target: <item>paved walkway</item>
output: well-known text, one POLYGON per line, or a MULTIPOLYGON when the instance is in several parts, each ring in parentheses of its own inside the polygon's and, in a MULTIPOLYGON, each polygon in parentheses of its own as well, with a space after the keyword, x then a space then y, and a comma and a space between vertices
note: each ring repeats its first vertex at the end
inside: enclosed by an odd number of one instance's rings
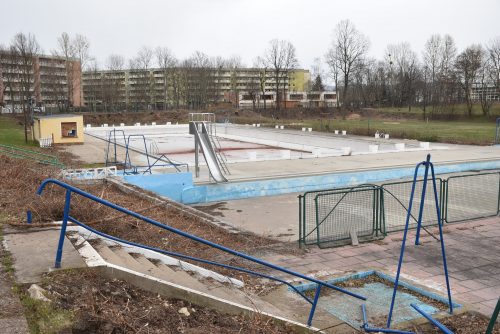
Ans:
MULTIPOLYGON (((54 263, 60 232, 59 228, 48 228, 38 229, 20 230, 10 227, 4 227, 4 241, 7 249, 12 255, 14 262, 15 276, 16 282, 25 284, 28 283, 37 283, 41 281, 42 275, 48 272, 54 267, 54 263)), ((73 268, 85 267, 85 263, 79 254, 69 240, 65 237, 62 256, 62 268, 66 269, 73 268)))
MULTIPOLYGON (((500 218, 494 217, 463 223, 447 224, 445 228, 445 242, 452 297, 459 302, 467 304, 490 318, 500 294, 500 218)), ((271 262, 299 272, 321 275, 329 274, 337 276, 348 272, 375 269, 383 270, 395 276, 402 240, 402 232, 392 234, 380 241, 367 243, 356 246, 346 246, 337 248, 321 249, 314 246, 308 246, 308 252, 305 256, 295 257, 275 255, 264 258, 271 262)), ((407 243, 402 273, 402 277, 443 292, 444 297, 446 292, 441 256, 440 243, 423 231, 421 236, 422 246, 414 246, 415 231, 410 231, 407 243)), ((437 228, 430 231, 439 236, 437 228)))
MULTIPOLYGON (((12 290, 13 284, 11 279, 5 270, 1 261, 0 262, 0 328, 2 333, 17 334, 25 334, 29 333, 27 321, 24 315, 24 310, 17 295, 12 290)), ((0 255, 3 256, 3 245, 0 243, 0 255)))

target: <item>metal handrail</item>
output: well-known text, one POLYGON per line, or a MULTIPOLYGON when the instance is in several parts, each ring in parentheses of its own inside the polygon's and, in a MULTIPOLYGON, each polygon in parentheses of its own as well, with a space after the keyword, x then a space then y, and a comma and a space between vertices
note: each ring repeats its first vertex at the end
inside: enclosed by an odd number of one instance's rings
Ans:
POLYGON ((311 325, 312 320, 319 296, 319 290, 323 287, 327 287, 332 289, 362 300, 366 300, 366 297, 357 294, 343 289, 334 285, 293 271, 270 263, 224 246, 215 243, 164 224, 103 199, 56 179, 49 178, 43 181, 37 190, 37 194, 41 195, 47 184, 51 183, 66 189, 66 196, 64 208, 63 218, 56 256, 55 267, 60 269, 61 263, 63 245, 68 221, 72 222, 90 231, 112 240, 121 242, 157 252, 212 265, 216 265, 224 268, 236 270, 260 277, 262 277, 282 283, 287 285, 297 292, 307 301, 312 304, 308 322, 308 325, 311 325), (284 273, 318 284, 318 290, 313 302, 289 283, 279 278, 243 268, 228 265, 167 251, 128 241, 117 238, 98 231, 80 222, 70 215, 70 205, 72 192, 133 217, 155 226, 189 239, 247 260, 284 273))

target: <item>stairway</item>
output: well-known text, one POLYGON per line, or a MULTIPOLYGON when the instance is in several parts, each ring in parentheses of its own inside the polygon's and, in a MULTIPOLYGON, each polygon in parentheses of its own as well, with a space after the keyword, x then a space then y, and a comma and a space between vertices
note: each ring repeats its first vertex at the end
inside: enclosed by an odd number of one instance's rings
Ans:
MULTIPOLYGON (((218 300, 218 306, 213 307, 221 309, 220 305, 225 305, 222 309, 231 309, 235 307, 241 311, 240 305, 247 310, 261 312, 283 320, 295 322, 295 328, 300 328, 299 332, 309 332, 305 327, 311 306, 297 294, 290 292, 287 286, 283 285, 274 286, 266 295, 258 295, 241 286, 241 282, 206 269, 153 252, 147 253, 141 253, 139 248, 118 245, 100 238, 91 240, 91 245, 87 241, 90 235, 83 236, 76 233, 70 237, 80 251, 89 246, 101 261, 93 257, 87 264, 93 261, 98 261, 93 266, 104 266, 103 261, 117 270, 126 270, 134 273, 131 283, 139 281, 149 286, 149 280, 155 279, 172 284, 192 291, 196 294, 207 296, 218 300), (78 248, 79 243, 88 245, 78 248), (147 275, 142 278, 138 275, 147 275), (168 258, 167 262, 162 257, 168 258)), ((317 308, 314 317, 313 328, 327 328, 321 333, 341 333, 350 334, 359 332, 331 314, 320 308, 317 308)), ((261 280, 263 285, 269 284, 268 280, 261 280)))
POLYGON ((239 288, 230 283, 223 283, 213 279, 208 278, 203 278, 199 275, 186 271, 181 268, 166 265, 160 261, 153 259, 149 259, 142 254, 134 253, 128 253, 125 249, 120 246, 109 246, 101 241, 93 246, 96 250, 106 262, 144 274, 200 292, 222 299, 243 305, 264 312, 275 314, 283 314, 282 310, 247 291, 243 288, 239 288))

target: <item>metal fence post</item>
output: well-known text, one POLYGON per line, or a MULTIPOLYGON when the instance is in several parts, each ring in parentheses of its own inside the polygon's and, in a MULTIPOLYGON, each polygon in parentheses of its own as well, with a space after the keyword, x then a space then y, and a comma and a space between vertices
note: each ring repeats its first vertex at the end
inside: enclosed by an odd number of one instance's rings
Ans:
POLYGON ((66 192, 65 202, 64 209, 63 218, 60 235, 58 245, 56 256, 55 264, 55 268, 60 268, 61 266, 62 254, 65 237, 65 235, 69 214, 70 208, 71 194, 71 190, 67 189, 66 192))
POLYGON ((305 240, 302 239, 304 239, 303 234, 302 223, 303 225, 302 216, 302 206, 303 196, 301 195, 298 196, 299 202, 299 248, 304 248, 305 244, 305 240))
POLYGON ((318 204, 318 200, 317 195, 314 200, 315 202, 315 212, 316 224, 317 244, 319 247, 320 243, 320 239, 319 224, 319 219, 318 204))
POLYGON ((485 334, 491 334, 495 325, 497 319, 500 311, 500 298, 499 298, 491 318, 485 334))
POLYGON ((385 218, 385 214, 384 189, 382 185, 380 188, 380 210, 381 230, 382 235, 386 236, 387 235, 386 231, 386 227, 385 222, 386 224, 385 218))

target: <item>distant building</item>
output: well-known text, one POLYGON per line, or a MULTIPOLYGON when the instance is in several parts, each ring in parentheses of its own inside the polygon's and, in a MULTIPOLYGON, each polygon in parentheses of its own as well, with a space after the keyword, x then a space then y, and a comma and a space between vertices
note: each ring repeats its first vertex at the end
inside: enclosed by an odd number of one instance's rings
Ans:
MULTIPOLYGON (((260 68, 240 68, 236 69, 218 68, 203 69, 195 68, 171 68, 166 70, 158 69, 151 69, 146 71, 136 70, 104 71, 87 71, 83 73, 83 94, 85 105, 90 108, 98 106, 108 108, 131 108, 135 107, 157 109, 172 107, 184 107, 191 108, 204 107, 210 104, 221 102, 231 103, 237 106, 239 101, 240 92, 249 92, 253 94, 261 94, 271 92, 276 92, 276 82, 273 71, 260 68)), ((309 70, 297 69, 281 74, 279 86, 281 93, 290 91, 305 90, 310 79, 309 70)))
POLYGON ((482 96, 486 101, 500 101, 500 92, 498 88, 494 85, 493 84, 484 86, 480 84, 475 84, 472 86, 471 93, 471 100, 474 101, 480 101, 482 96))
MULTIPOLYGON (((32 77, 30 80, 32 84, 30 88, 30 101, 25 101, 25 103, 29 103, 34 107, 78 107, 82 106, 81 86, 81 66, 79 61, 75 59, 67 61, 63 58, 43 55, 33 57, 33 67, 29 72, 32 77)), ((20 68, 20 61, 13 53, 4 51, 0 55, 0 105, 11 112, 19 112, 23 107, 21 103, 22 80, 20 68)))
MULTIPOLYGON (((294 92, 290 91, 285 94, 280 103, 285 108, 290 108, 299 107, 306 108, 329 107, 335 107, 337 103, 337 97, 335 92, 304 92, 296 91, 294 92)), ((268 108, 276 106, 276 96, 275 92, 269 92, 265 94, 255 94, 255 95, 244 92, 240 93, 239 104, 239 108, 253 108, 255 103, 255 107, 260 109, 265 107, 268 108)))

